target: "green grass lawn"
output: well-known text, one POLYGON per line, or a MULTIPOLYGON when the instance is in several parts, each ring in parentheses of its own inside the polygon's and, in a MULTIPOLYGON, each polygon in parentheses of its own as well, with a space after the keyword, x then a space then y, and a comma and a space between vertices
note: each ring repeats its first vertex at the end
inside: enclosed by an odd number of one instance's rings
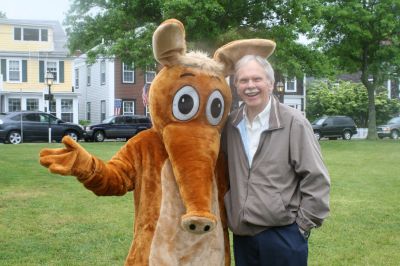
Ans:
MULTIPOLYGON (((0 265, 123 265, 132 238, 133 202, 131 194, 121 197, 98 197, 86 189, 72 177, 65 177, 51 174, 38 164, 38 151, 44 147, 60 147, 60 144, 39 144, 0 145, 0 265)), ((400 142, 388 140, 374 141, 339 141, 321 141, 322 151, 332 179, 331 202, 331 215, 320 229, 314 230, 309 241, 309 265, 398 265, 400 260, 400 171, 400 142)), ((109 159, 124 143, 119 141, 105 143, 81 143, 87 150, 105 160, 109 159)))

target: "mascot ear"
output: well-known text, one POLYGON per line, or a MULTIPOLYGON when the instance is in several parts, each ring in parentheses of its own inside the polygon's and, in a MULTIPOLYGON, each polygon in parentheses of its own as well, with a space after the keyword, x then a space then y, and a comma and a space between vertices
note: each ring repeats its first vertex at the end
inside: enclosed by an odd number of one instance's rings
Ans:
POLYGON ((214 56, 214 60, 218 61, 224 64, 225 68, 225 74, 230 75, 234 74, 234 68, 237 61, 246 55, 256 55, 260 56, 264 58, 268 58, 272 54, 274 50, 276 45, 274 41, 263 39, 246 39, 242 40, 233 41, 221 47, 215 52, 214 56))
POLYGON ((161 65, 166 66, 170 66, 176 64, 178 58, 186 53, 185 30, 183 24, 179 21, 175 19, 168 19, 161 24, 156 30, 153 35, 153 41, 152 39, 154 57, 161 65))

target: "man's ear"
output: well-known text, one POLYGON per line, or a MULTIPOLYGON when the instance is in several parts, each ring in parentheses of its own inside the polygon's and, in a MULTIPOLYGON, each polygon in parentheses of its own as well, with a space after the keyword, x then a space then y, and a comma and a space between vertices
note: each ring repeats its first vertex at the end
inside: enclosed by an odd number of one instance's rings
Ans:
POLYGON ((156 30, 153 35, 153 41, 152 39, 154 57, 161 65, 166 66, 170 66, 176 63, 178 58, 186 53, 185 30, 183 24, 179 21, 175 19, 168 19, 161 24, 156 30))
POLYGON ((218 61, 224 64, 225 68, 225 75, 230 75, 234 74, 234 68, 237 61, 241 58, 246 55, 256 55, 260 56, 264 58, 268 58, 272 54, 275 49, 276 45, 274 41, 263 39, 245 39, 231 42, 223 46, 216 50, 214 54, 214 60, 218 61))

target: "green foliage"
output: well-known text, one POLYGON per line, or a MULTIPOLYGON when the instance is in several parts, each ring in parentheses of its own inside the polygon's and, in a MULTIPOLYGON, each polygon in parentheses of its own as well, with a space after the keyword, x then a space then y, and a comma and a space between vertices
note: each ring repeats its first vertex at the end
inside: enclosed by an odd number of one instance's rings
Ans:
POLYGON ((380 92, 376 97, 375 102, 376 112, 376 116, 377 124, 386 124, 387 121, 391 118, 395 116, 399 116, 400 114, 400 99, 388 99, 386 92, 380 92))
POLYGON ((320 13, 316 0, 310 1, 302 0, 285 2, 274 0, 270 1, 192 0, 107 0, 75 0, 69 10, 64 24, 69 38, 68 45, 71 52, 78 50, 89 54, 89 61, 93 62, 97 55, 116 56, 128 63, 135 62, 136 67, 143 67, 154 63, 151 46, 151 39, 154 29, 164 20, 170 18, 177 18, 183 22, 186 30, 189 49, 201 49, 213 54, 216 48, 230 41, 245 38, 267 38, 277 41, 277 49, 271 60, 279 72, 288 76, 302 77, 304 73, 315 76, 328 75, 331 71, 330 60, 318 51, 312 51, 311 47, 298 43, 299 34, 307 32, 312 26, 310 22, 314 15, 320 13))
MULTIPOLYGON (((346 115, 352 117, 355 121, 358 127, 367 127, 368 123, 368 97, 367 92, 362 84, 344 81, 340 81, 337 83, 322 81, 315 81, 307 90, 307 116, 310 121, 314 121, 315 119, 324 115, 346 115)), ((386 92, 383 90, 375 96, 375 103, 377 114, 377 123, 384 123, 392 117, 398 115, 400 111, 400 101, 397 99, 388 99, 386 92)))
POLYGON ((91 121, 89 120, 79 120, 79 124, 83 126, 87 126, 90 125, 91 121))
POLYGON ((317 46, 321 49, 336 62, 339 69, 343 72, 352 73, 361 71, 361 80, 368 92, 368 110, 369 114, 368 125, 368 139, 377 139, 376 127, 375 91, 380 87, 387 78, 400 75, 400 40, 399 36, 400 20, 400 1, 396 0, 368 1, 350 0, 351 1, 333 0, 328 1, 320 1, 321 11, 321 15, 319 21, 314 25, 313 32, 309 37, 314 37, 317 41, 317 46))

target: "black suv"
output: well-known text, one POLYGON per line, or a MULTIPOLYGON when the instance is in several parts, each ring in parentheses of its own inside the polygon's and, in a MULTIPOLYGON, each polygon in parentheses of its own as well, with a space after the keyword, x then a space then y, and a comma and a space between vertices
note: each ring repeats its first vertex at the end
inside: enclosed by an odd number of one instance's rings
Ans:
POLYGON ((149 118, 145 116, 135 115, 119 115, 117 116, 112 116, 104 120, 99 124, 92 125, 85 127, 85 135, 84 137, 85 141, 92 141, 101 142, 106 139, 114 139, 121 138, 128 139, 132 137, 141 131, 149 128, 152 126, 151 122, 149 118))
POLYGON ((18 144, 22 142, 22 140, 27 141, 45 141, 49 139, 49 125, 51 129, 51 139, 60 142, 63 136, 68 135, 72 137, 76 141, 83 137, 83 128, 79 125, 71 123, 65 122, 50 114, 38 111, 20 111, 16 112, 4 113, 0 114, 0 141, 7 143, 18 144))
POLYGON ((315 120, 312 124, 313 129, 315 137, 319 140, 323 137, 327 137, 330 139, 336 139, 339 137, 345 140, 350 140, 354 134, 357 134, 357 128, 353 119, 349 117, 345 116, 325 116, 315 120))

